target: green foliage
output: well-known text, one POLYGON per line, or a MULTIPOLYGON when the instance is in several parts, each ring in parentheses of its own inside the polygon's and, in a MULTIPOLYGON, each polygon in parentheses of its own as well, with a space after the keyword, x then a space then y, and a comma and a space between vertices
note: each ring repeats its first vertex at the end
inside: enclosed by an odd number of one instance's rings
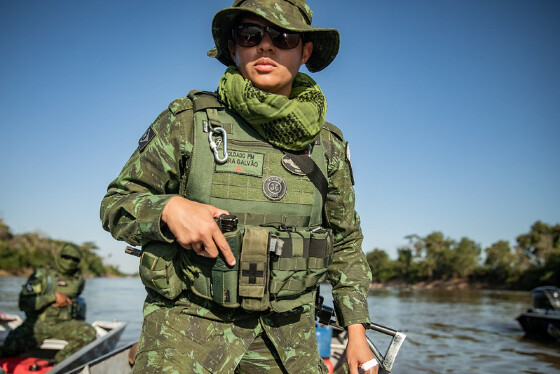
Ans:
POLYGON ((467 238, 463 238, 458 242, 450 238, 446 238, 441 232, 434 232, 423 238, 416 235, 411 235, 406 238, 410 240, 410 251, 415 251, 417 263, 423 263, 415 269, 418 277, 430 279, 448 279, 468 276, 478 265, 481 250, 479 245, 467 238))
POLYGON ((560 224, 552 226, 538 221, 531 228, 530 232, 517 236, 517 245, 512 249, 507 241, 499 240, 484 250, 487 258, 481 263, 481 246, 465 236, 458 241, 446 237, 440 232, 433 232, 424 237, 414 234, 407 236, 408 245, 397 250, 398 256, 396 260, 391 260, 383 250, 377 248, 366 255, 375 281, 384 282, 395 279, 402 279, 409 283, 414 283, 425 280, 444 280, 459 278, 483 281, 494 287, 504 287, 514 289, 529 289, 542 285, 553 285, 560 286, 560 224))
POLYGON ((103 264, 102 259, 95 253, 99 248, 92 242, 85 242, 81 245, 77 245, 73 243, 51 239, 39 233, 26 233, 18 235, 13 235, 10 231, 9 227, 0 218, 0 269, 13 274, 22 274, 34 268, 53 263, 55 254, 67 243, 75 245, 81 249, 83 253, 83 257, 80 265, 83 271, 86 276, 125 275, 114 266, 103 264))
POLYGON ((395 269, 394 261, 391 261, 388 256, 384 251, 375 248, 373 252, 368 253, 366 257, 372 273, 372 278, 374 282, 385 282, 395 277, 396 274, 395 269))
POLYGON ((459 277, 463 278, 468 276, 474 272, 479 265, 480 259, 481 249, 480 245, 465 237, 464 237, 452 247, 452 266, 451 277, 459 277))
POLYGON ((485 263, 484 263, 486 272, 489 277, 500 283, 507 283, 512 281, 514 276, 514 265, 516 260, 514 255, 508 242, 502 240, 493 244, 488 248, 485 249, 486 257, 485 263))
POLYGON ((533 224, 529 233, 518 236, 516 250, 524 262, 518 265, 518 276, 516 286, 521 288, 530 288, 536 285, 553 285, 560 286, 560 223, 553 226, 538 221, 533 224))
POLYGON ((3 220, 0 219, 0 241, 6 241, 11 239, 12 235, 11 236, 10 230, 8 226, 4 224, 3 220))

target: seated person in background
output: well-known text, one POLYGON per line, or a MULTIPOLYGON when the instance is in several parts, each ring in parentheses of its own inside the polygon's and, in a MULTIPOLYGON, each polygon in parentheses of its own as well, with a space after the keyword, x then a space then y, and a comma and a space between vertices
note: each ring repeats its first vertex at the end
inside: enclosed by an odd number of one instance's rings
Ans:
POLYGON ((0 357, 8 357, 17 355, 41 344, 43 340, 50 338, 61 339, 69 343, 54 356, 54 363, 58 363, 95 339, 96 335, 95 329, 85 321, 77 320, 79 308, 77 298, 84 289, 85 281, 79 266, 82 256, 80 249, 67 243, 55 257, 55 266, 47 266, 36 269, 23 286, 19 298, 19 308, 26 313, 26 320, 18 327, 10 332, 0 350, 0 357))

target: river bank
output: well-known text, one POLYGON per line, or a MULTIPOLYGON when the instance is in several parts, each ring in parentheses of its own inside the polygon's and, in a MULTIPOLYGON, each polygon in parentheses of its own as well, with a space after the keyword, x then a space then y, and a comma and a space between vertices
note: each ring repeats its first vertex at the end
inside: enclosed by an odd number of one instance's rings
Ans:
POLYGON ((494 285, 483 282, 472 282, 465 278, 456 278, 458 279, 424 281, 413 284, 408 283, 402 280, 395 280, 383 283, 373 282, 370 285, 370 289, 418 289, 429 290, 433 289, 450 290, 505 290, 506 288, 501 285, 494 285))
MULTIPOLYGON (((28 277, 34 272, 33 268, 26 268, 16 272, 10 272, 0 269, 0 277, 28 277)), ((121 275, 109 274, 98 276, 87 275, 87 274, 83 276, 86 278, 126 278, 137 277, 137 275, 125 274, 121 275)))

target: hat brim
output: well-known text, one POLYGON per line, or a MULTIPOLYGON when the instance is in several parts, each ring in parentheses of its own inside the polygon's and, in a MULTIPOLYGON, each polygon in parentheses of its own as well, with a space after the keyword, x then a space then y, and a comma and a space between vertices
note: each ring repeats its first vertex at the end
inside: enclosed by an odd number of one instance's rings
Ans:
POLYGON ((231 57, 228 47, 228 42, 231 38, 231 30, 235 23, 242 15, 247 13, 262 17, 273 24, 281 28, 291 31, 305 34, 305 40, 313 42, 313 50, 311 55, 305 65, 310 72, 317 72, 322 70, 328 66, 334 59, 338 52, 340 44, 340 37, 337 29, 315 27, 304 23, 285 25, 272 18, 263 17, 263 14, 252 9, 235 7, 220 10, 214 17, 212 24, 212 31, 215 47, 208 51, 207 55, 216 58, 226 66, 235 65, 231 57))

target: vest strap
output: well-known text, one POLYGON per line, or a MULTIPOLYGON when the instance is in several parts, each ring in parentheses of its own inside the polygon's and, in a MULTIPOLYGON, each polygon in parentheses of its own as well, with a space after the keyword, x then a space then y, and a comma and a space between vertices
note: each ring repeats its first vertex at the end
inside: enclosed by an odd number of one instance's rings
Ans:
POLYGON ((305 258, 310 257, 325 258, 327 254, 330 238, 321 239, 309 238, 301 238, 293 237, 290 239, 283 239, 284 242, 280 256, 281 258, 303 257, 305 258))
POLYGON ((326 198, 328 191, 328 182, 318 166, 306 153, 295 153, 286 151, 285 153, 302 171, 310 180, 320 193, 324 204, 326 202, 326 198))
MULTIPOLYGON (((283 214, 263 214, 248 212, 245 213, 234 211, 230 213, 238 217, 238 221, 240 225, 262 226, 283 224, 287 226, 298 227, 309 227, 309 216, 287 216, 283 214)), ((245 204, 246 208, 251 208, 251 203, 249 202, 245 204)))
POLYGON ((193 108, 194 112, 200 111, 209 108, 215 108, 219 109, 224 108, 224 105, 219 102, 216 96, 210 92, 198 91, 194 91, 196 92, 191 91, 188 96, 193 98, 193 108))

